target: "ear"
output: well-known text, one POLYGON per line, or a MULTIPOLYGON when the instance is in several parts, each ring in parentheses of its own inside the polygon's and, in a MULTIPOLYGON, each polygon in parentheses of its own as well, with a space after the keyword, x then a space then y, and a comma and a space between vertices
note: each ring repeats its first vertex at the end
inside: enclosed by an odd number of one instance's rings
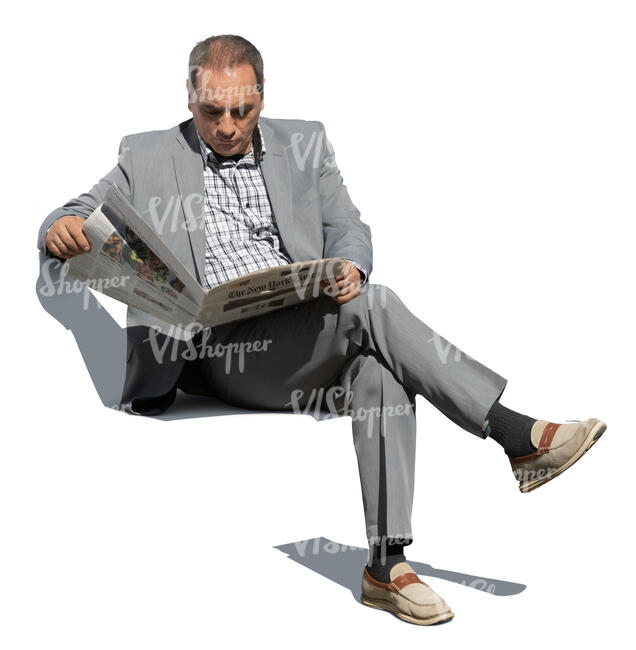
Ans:
POLYGON ((265 79, 264 77, 261 86, 261 98, 262 96, 261 103, 261 112, 264 108, 264 91, 265 79))
POLYGON ((190 80, 186 78, 186 87, 188 99, 188 109, 192 112, 191 96, 190 85, 190 80))

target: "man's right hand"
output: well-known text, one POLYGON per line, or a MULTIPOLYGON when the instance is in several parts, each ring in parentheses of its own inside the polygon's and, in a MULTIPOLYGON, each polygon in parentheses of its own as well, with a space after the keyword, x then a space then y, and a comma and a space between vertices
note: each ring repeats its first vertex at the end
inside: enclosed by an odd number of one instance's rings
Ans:
POLYGON ((59 218, 55 221, 48 232, 45 241, 47 248, 55 255, 62 258, 68 259, 90 250, 90 245, 83 231, 83 227, 85 219, 75 215, 70 215, 59 218))

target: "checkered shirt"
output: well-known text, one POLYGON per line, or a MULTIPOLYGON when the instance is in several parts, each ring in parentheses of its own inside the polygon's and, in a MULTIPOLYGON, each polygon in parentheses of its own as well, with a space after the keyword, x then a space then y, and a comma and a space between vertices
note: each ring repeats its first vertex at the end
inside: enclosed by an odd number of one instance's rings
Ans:
POLYGON ((237 161, 217 158, 213 150, 198 136, 204 163, 205 213, 205 233, 206 245, 204 275, 204 286, 207 290, 233 279, 258 270, 291 263, 292 261, 281 240, 267 193, 260 165, 265 148, 260 125, 254 131, 252 149, 237 161))

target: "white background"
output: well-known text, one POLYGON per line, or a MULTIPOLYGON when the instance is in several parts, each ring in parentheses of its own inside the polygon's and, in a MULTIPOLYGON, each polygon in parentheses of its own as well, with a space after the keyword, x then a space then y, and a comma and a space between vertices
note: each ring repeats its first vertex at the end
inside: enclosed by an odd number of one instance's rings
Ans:
POLYGON ((607 645, 631 629, 633 606, 634 384, 633 231, 636 163, 635 14, 633 2, 525 2, 261 3, 18 3, 2 25, 4 254, 7 273, 3 314, 4 400, 0 455, 0 646, 4 648, 210 648, 224 641, 235 648, 272 640, 280 647, 408 646, 518 648, 607 645), (265 62, 265 116, 322 120, 351 196, 373 231, 375 264, 372 280, 392 287, 414 313, 458 346, 510 380, 501 402, 533 417, 559 421, 600 417, 609 429, 591 453, 564 475, 532 494, 521 495, 500 446, 462 431, 421 397, 418 402, 418 449, 411 560, 448 570, 527 584, 521 595, 500 597, 437 578, 424 578, 452 605, 456 619, 446 625, 422 629, 356 603, 353 592, 287 558, 274 546, 320 536, 363 548, 366 542, 358 474, 348 418, 319 423, 307 416, 259 414, 167 421, 131 417, 102 407, 70 332, 42 310, 35 293, 37 228, 51 210, 90 187, 115 164, 119 141, 124 134, 170 127, 188 118, 185 87, 188 53, 195 41, 219 33, 240 33, 261 49, 265 62))

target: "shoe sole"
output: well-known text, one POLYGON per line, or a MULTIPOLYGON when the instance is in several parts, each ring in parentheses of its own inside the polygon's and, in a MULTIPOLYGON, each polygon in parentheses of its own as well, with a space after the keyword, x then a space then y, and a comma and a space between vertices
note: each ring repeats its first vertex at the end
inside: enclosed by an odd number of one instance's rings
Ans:
POLYGON ((532 491, 549 481, 555 478, 576 463, 597 441, 605 431, 607 426, 604 422, 598 421, 591 429, 588 435, 575 454, 569 460, 556 470, 546 477, 529 482, 525 484, 520 484, 519 488, 522 493, 527 493, 532 491))
POLYGON ((451 611, 446 612, 427 618, 417 618, 406 614, 397 609, 394 604, 388 601, 380 599, 375 599, 362 595, 361 602, 370 607, 390 612, 402 620, 411 623, 419 625, 432 625, 453 619, 454 615, 451 611))

